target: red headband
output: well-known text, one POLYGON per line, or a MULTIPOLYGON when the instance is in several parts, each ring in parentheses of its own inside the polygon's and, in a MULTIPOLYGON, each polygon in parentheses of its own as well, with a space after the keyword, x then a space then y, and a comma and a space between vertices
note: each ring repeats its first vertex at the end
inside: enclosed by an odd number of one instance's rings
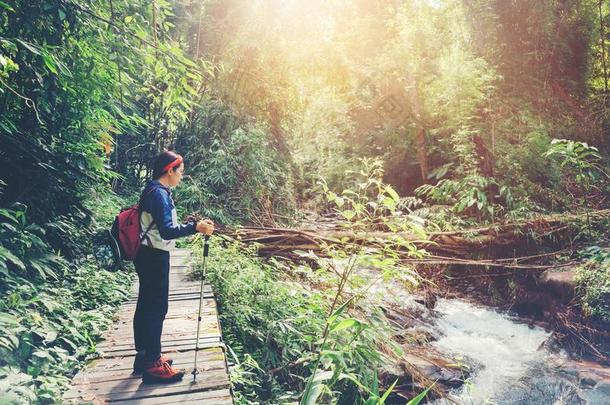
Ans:
POLYGON ((177 158, 173 161, 165 166, 162 171, 162 173, 164 173, 168 171, 169 169, 180 165, 183 161, 183 159, 181 155, 177 155, 177 158))

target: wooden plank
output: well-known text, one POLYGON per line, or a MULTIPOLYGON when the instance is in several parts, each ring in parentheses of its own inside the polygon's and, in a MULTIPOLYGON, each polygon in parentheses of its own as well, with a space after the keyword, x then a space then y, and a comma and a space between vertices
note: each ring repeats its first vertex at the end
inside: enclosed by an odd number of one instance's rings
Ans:
POLYGON ((227 389, 221 389, 223 390, 205 391, 192 393, 171 395, 157 398, 149 398, 144 401, 140 400, 134 400, 118 401, 117 403, 121 405, 138 405, 142 404, 151 405, 178 404, 182 403, 195 402, 202 405, 225 405, 232 404, 231 392, 227 389))
MULTIPOLYGON (((194 284, 189 282, 184 285, 180 285, 170 284, 169 289, 169 295, 176 295, 184 293, 200 293, 200 288, 199 284, 194 284)), ((204 294, 212 294, 213 291, 207 283, 204 287, 204 294)), ((136 289, 129 298, 129 299, 133 300, 137 299, 138 295, 138 290, 136 289)))
MULTIPOLYGON (((171 339, 172 334, 167 340, 162 339, 162 345, 164 350, 168 350, 172 347, 177 346, 184 346, 191 343, 194 345, 196 339, 194 332, 189 335, 178 337, 171 339)), ((107 354, 113 353, 119 351, 130 351, 136 352, 133 348, 133 341, 130 342, 110 344, 109 346, 98 349, 104 353, 103 358, 107 354)), ((203 335, 200 330, 199 342, 201 344, 218 341, 221 336, 217 329, 214 332, 203 335)))
MULTIPOLYGON (((164 328, 165 333, 163 335, 167 337, 178 337, 189 334, 194 336, 194 333, 197 329, 197 321, 194 319, 187 322, 187 321, 180 319, 168 321, 164 328)), ((104 340, 100 342, 97 346, 100 347, 112 344, 122 343, 122 340, 133 338, 133 329, 121 329, 107 335, 104 340)), ((215 314, 202 317, 200 329, 202 331, 218 332, 219 328, 215 314)), ((165 338, 162 337, 163 342, 165 338)))
MULTIPOLYGON (((195 315, 189 318, 168 318, 164 324, 164 335, 171 336, 169 335, 186 333, 196 331, 197 327, 197 313, 195 315)), ((124 338, 133 337, 133 330, 130 324, 125 324, 124 327, 109 332, 105 337, 105 341, 111 341, 117 338, 124 338)), ((216 314, 212 312, 206 313, 202 311, 202 318, 200 328, 208 329, 211 328, 218 329, 216 314)), ((102 340, 101 345, 106 344, 102 340)))
MULTIPOLYGON (((197 326, 197 313, 184 313, 181 317, 175 316, 166 317, 164 324, 164 334, 170 334, 172 330, 179 332, 192 330, 196 330, 197 326)), ((133 331, 131 319, 127 319, 118 322, 118 328, 114 328, 107 333, 106 339, 110 338, 115 335, 120 331, 128 333, 133 331)), ((202 309, 202 323, 209 324, 213 322, 217 323, 215 308, 209 308, 207 309, 202 309)))
MULTIPOLYGON (((128 370, 117 370, 117 371, 93 373, 89 376, 73 382, 73 386, 86 385, 93 385, 107 383, 115 381, 120 381, 128 379, 141 379, 141 373, 134 373, 128 370)), ((225 371, 225 364, 224 359, 219 361, 210 361, 212 360, 198 362, 198 367, 199 375, 205 378, 205 375, 217 370, 221 370, 225 371)), ((194 362, 192 359, 190 363, 184 363, 180 366, 176 365, 172 366, 184 370, 185 376, 193 371, 194 362)))
MULTIPOLYGON (((87 373, 79 373, 73 380, 73 384, 77 385, 88 379, 94 379, 98 377, 117 373, 130 374, 133 372, 133 365, 134 355, 124 357, 99 359, 88 366, 87 373)), ((221 348, 216 347, 198 351, 198 368, 206 370, 212 368, 206 363, 224 362, 224 353, 221 348)), ((165 354, 173 360, 173 366, 185 369, 192 369, 194 363, 195 351, 186 351, 184 352, 165 352, 165 354)))
POLYGON ((190 374, 185 374, 183 380, 169 384, 144 384, 139 377, 137 378, 126 379, 96 383, 94 382, 77 386, 66 396, 67 399, 80 397, 85 398, 84 394, 88 393, 93 394, 96 398, 109 400, 131 399, 160 396, 175 393, 179 393, 205 391, 229 387, 229 381, 226 372, 223 368, 222 370, 213 370, 204 374, 199 374, 197 379, 194 383, 190 374))
MULTIPOLYGON (((163 328, 163 335, 169 336, 174 335, 181 335, 189 332, 194 333, 197 329, 197 313, 193 316, 188 318, 184 317, 166 318, 163 328)), ((133 328, 128 322, 121 325, 125 327, 110 331, 98 345, 99 346, 105 346, 108 342, 119 343, 121 339, 128 339, 133 338, 133 328)), ((200 327, 201 330, 219 329, 217 321, 216 314, 212 312, 207 313, 202 311, 202 319, 200 327)))
MULTIPOLYGON (((175 310, 180 309, 186 306, 198 308, 199 302, 199 297, 190 297, 186 296, 190 299, 184 299, 181 301, 191 301, 189 302, 182 302, 179 304, 175 304, 169 303, 168 310, 175 310)), ((126 302, 119 313, 135 311, 136 306, 136 302, 126 302)), ((210 297, 204 297, 202 300, 202 304, 206 306, 211 306, 215 307, 215 300, 210 297)), ((174 298, 185 298, 183 297, 171 297, 174 298)))
MULTIPOLYGON (((161 339, 162 347, 167 348, 174 344, 185 344, 188 342, 196 342, 195 332, 192 331, 188 333, 177 335, 172 334, 161 339)), ((125 341, 123 343, 118 340, 110 341, 105 345, 97 345, 98 350, 106 352, 113 352, 119 350, 125 350, 132 349, 133 351, 134 344, 133 340, 125 341)), ((220 338, 220 333, 218 329, 211 329, 200 331, 200 336, 199 338, 201 343, 205 343, 216 338, 220 338)))
MULTIPOLYGON (((199 304, 199 300, 188 300, 184 301, 170 302, 166 318, 170 318, 177 315, 192 315, 193 311, 197 315, 199 304)), ((116 319, 125 322, 131 321, 136 309, 136 304, 126 304, 117 315, 116 319)), ((210 299, 204 299, 202 302, 202 310, 205 313, 216 313, 216 305, 214 300, 210 299)))
MULTIPOLYGON (((174 294, 176 295, 171 294, 167 297, 169 302, 180 301, 194 301, 198 303, 200 297, 198 292, 189 292, 191 293, 178 294, 174 294)), ((134 306, 137 304, 137 299, 131 299, 125 302, 125 307, 134 306)), ((204 293, 201 299, 208 300, 213 299, 213 293, 204 293)))
MULTIPOLYGON (((186 320, 177 318, 175 319, 171 319, 164 323, 162 342, 167 338, 177 339, 183 336, 190 336, 195 337, 195 333, 197 329, 197 319, 186 320)), ((108 335, 105 340, 99 343, 97 347, 106 346, 110 344, 115 345, 126 344, 125 339, 133 339, 133 330, 124 330, 122 329, 108 335)), ((199 328, 201 333, 218 334, 220 329, 214 314, 202 318, 199 328)))
MULTIPOLYGON (((168 307, 168 311, 178 312, 179 311, 183 312, 192 310, 194 308, 197 312, 199 304, 199 298, 191 298, 178 301, 181 303, 175 304, 170 302, 168 307)), ((122 314, 126 314, 134 312, 136 308, 136 303, 126 302, 120 312, 122 314)), ((203 298, 202 301, 202 307, 207 308, 215 308, 216 305, 214 299, 210 298, 203 298)))
MULTIPOLYGON (((142 373, 135 373, 131 370, 118 370, 113 372, 96 373, 86 378, 81 379, 73 383, 74 388, 80 386, 88 388, 108 383, 118 382, 130 379, 141 381, 142 373)), ((198 362, 198 377, 205 378, 212 373, 223 372, 226 374, 225 364, 224 360, 218 361, 211 361, 209 360, 205 362, 198 362)), ((187 378, 188 374, 192 378, 193 361, 191 359, 191 362, 180 365, 174 365, 174 367, 182 370, 185 374, 184 378, 187 378)))
POLYGON ((89 401, 97 400, 101 401, 105 400, 109 402, 120 400, 130 400, 151 397, 159 397, 167 395, 183 394, 191 392, 208 391, 223 388, 229 388, 230 383, 225 369, 206 373, 205 376, 200 374, 194 383, 188 374, 180 381, 169 384, 144 384, 140 378, 132 379, 125 379, 118 381, 105 382, 98 384, 93 383, 86 385, 77 386, 72 388, 65 397, 67 400, 73 399, 89 401))
MULTIPOLYGON (((133 339, 126 339, 124 343, 110 344, 106 346, 100 346, 97 349, 101 357, 115 356, 115 353, 119 351, 127 354, 125 355, 135 355, 134 344, 133 339)), ((192 332, 190 335, 185 334, 185 335, 176 336, 172 335, 168 338, 162 339, 161 343, 162 349, 165 352, 176 350, 178 346, 181 347, 195 344, 195 337, 192 332)), ((218 329, 207 333, 200 332, 199 343, 200 346, 212 342, 216 342, 220 341, 221 335, 218 329)))
POLYGON ((194 258, 190 255, 170 255, 170 263, 176 262, 187 263, 191 262, 194 260, 196 260, 196 258, 194 258))
MULTIPOLYGON (((186 293, 199 293, 200 289, 199 284, 194 284, 190 282, 183 286, 170 285, 169 291, 169 295, 172 295, 186 293)), ((204 284, 204 294, 212 294, 213 292, 211 288, 208 284, 204 284)), ((137 299, 138 293, 137 288, 134 294, 129 299, 137 299)))
MULTIPOLYGON (((168 310, 175 310, 184 309, 185 306, 191 308, 198 308, 199 302, 199 298, 189 297, 189 299, 183 299, 178 301, 181 302, 177 304, 169 303, 168 310)), ((119 314, 135 311, 136 306, 136 302, 126 302, 123 306, 119 314)), ((210 297, 204 297, 202 300, 202 305, 206 307, 215 307, 215 300, 210 297)), ((177 298, 182 298, 180 297, 174 297, 177 298)))
MULTIPOLYGON (((91 374, 101 373, 111 371, 119 370, 131 372, 135 353, 130 353, 129 355, 112 358, 99 358, 91 362, 87 366, 86 373, 80 373, 75 376, 74 381, 79 381, 91 374)), ((216 361, 224 359, 225 354, 221 347, 216 346, 214 347, 199 349, 198 362, 199 365, 207 360, 216 361)), ((183 364, 193 364, 195 350, 176 352, 164 351, 165 354, 174 360, 174 364, 180 365, 183 364)))
MULTIPOLYGON (((188 289, 192 291, 199 291, 200 287, 200 281, 191 281, 177 278, 173 280, 170 276, 169 289, 170 294, 175 291, 183 290, 188 289)), ((131 292, 130 298, 137 298, 138 292, 138 287, 136 286, 131 292)), ((208 284, 204 284, 204 292, 212 292, 212 288, 208 284)))
MULTIPOLYGON (((175 273, 171 270, 169 276, 170 283, 170 287, 175 283, 187 283, 193 285, 200 285, 200 279, 190 279, 189 274, 185 272, 181 272, 175 273)), ((132 288, 132 292, 137 292, 137 290, 139 283, 137 276, 135 278, 135 284, 132 288)))
MULTIPOLYGON (((175 304, 169 303, 168 309, 179 308, 189 305, 194 307, 198 307, 199 301, 199 297, 195 295, 190 295, 171 296, 171 294, 168 298, 173 301, 193 301, 189 304, 183 302, 179 304, 175 304)), ((136 305, 138 301, 126 301, 123 305, 119 314, 127 311, 131 311, 135 310, 136 305)), ((204 305, 215 305, 215 301, 212 297, 208 296, 202 298, 204 305)))
POLYGON ((170 274, 176 274, 176 272, 182 272, 186 273, 190 271, 193 267, 191 263, 186 261, 180 260, 170 260, 170 274))
MULTIPOLYGON (((200 285, 199 281, 195 281, 195 282, 183 279, 177 279, 173 280, 170 278, 169 290, 169 294, 182 292, 186 291, 195 292, 200 292, 200 285)), ((131 291, 129 299, 136 299, 138 295, 138 291, 139 287, 136 280, 135 287, 131 291)), ((212 293, 213 291, 210 285, 204 283, 204 293, 212 293)))
MULTIPOLYGON (((195 338, 187 342, 172 342, 163 346, 163 351, 168 351, 177 350, 175 351, 194 350, 195 348, 195 338)), ((220 338, 220 335, 216 336, 212 336, 204 339, 200 338, 199 341, 199 347, 215 347, 223 345, 220 338)), ((120 357, 129 355, 134 353, 133 345, 128 349, 123 349, 115 350, 109 349, 104 351, 103 356, 106 357, 120 357)))

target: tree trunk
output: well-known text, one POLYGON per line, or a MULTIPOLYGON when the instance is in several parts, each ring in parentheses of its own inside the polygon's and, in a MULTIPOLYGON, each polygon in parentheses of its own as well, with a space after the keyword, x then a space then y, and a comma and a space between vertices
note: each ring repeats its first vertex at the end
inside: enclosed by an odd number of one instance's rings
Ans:
POLYGON ((600 28, 600 37, 601 55, 603 71, 604 81, 604 92, 608 94, 608 73, 606 53, 605 42, 606 38, 605 37, 605 31, 603 13, 602 4, 603 6, 603 0, 599 0, 598 3, 599 10, 600 28))
POLYGON ((275 103, 271 103, 269 107, 270 113, 270 131, 272 135, 272 144, 275 149, 279 153, 283 156, 289 157, 290 151, 287 143, 285 139, 284 133, 281 127, 281 120, 280 116, 279 109, 275 103))
POLYGON ((412 77, 411 82, 412 91, 411 96, 412 109, 417 125, 416 140, 417 154, 420 167, 420 171, 422 179, 422 183, 424 184, 428 182, 429 167, 428 163, 424 121, 421 112, 421 105, 418 90, 418 83, 416 79, 412 77))
POLYGON ((417 152, 418 159, 420 166, 420 171, 422 179, 422 183, 427 183, 429 170, 427 156, 427 150, 425 136, 425 131, 424 127, 420 124, 418 124, 417 132, 416 136, 417 152))

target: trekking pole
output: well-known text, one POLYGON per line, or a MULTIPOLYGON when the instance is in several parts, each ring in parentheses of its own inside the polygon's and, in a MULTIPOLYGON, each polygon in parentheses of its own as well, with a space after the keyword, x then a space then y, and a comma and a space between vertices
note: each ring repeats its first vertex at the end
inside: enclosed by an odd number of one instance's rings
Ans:
POLYGON ((192 372, 193 376, 193 382, 195 381, 198 373, 197 366, 197 357, 199 349, 198 346, 199 341, 200 325, 202 317, 201 316, 203 293, 203 291, 206 274, 206 260, 208 256, 209 250, 209 236, 206 234, 204 238, 203 251, 202 268, 203 272, 201 280, 200 289, 199 305, 198 316, 198 322, 197 327, 196 340, 195 355, 194 368, 192 372))

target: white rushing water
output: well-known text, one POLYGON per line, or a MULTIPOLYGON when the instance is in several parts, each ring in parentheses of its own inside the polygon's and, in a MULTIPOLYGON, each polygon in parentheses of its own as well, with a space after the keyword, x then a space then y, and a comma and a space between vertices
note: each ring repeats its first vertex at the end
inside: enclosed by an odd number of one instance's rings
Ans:
POLYGON ((550 334, 539 328, 530 328, 526 325, 514 323, 505 316, 486 308, 474 306, 466 302, 457 300, 439 300, 435 309, 442 315, 436 324, 443 336, 433 344, 444 353, 452 353, 459 357, 464 356, 468 358, 468 363, 473 362, 479 366, 471 383, 466 386, 460 396, 460 400, 476 403, 483 403, 489 400, 508 385, 524 376, 532 364, 543 361, 546 352, 537 350, 550 334))
MULTIPOLYGON (((435 405, 545 405, 610 405, 610 380, 606 379, 593 386, 581 386, 575 364, 565 353, 552 353, 543 344, 552 334, 539 327, 530 327, 518 318, 496 310, 457 299, 439 299, 432 312, 436 315, 430 314, 423 305, 417 302, 417 296, 408 291, 403 283, 394 277, 390 280, 379 279, 376 271, 362 267, 358 269, 358 275, 367 280, 366 285, 377 278, 377 282, 368 288, 369 299, 404 308, 418 319, 417 328, 428 331, 439 339, 429 343, 449 358, 453 356, 455 361, 471 368, 468 379, 462 387, 450 393, 453 401, 445 400, 433 401, 435 405)), ((336 268, 341 269, 344 262, 335 260, 336 268)), ((610 375, 610 370, 598 365, 605 370, 606 375, 610 375)))
MULTIPOLYGON (((441 336, 433 345, 442 352, 452 354, 460 362, 475 366, 468 382, 454 394, 453 399, 460 404, 552 404, 556 405, 589 404, 610 404, 610 397, 592 400, 583 400, 590 396, 568 379, 562 367, 566 360, 565 356, 551 353, 541 346, 551 334, 538 327, 532 328, 505 314, 459 300, 446 300, 440 299, 435 308, 439 315, 436 327, 441 336)), ((450 403, 444 400, 436 403, 450 403)))

